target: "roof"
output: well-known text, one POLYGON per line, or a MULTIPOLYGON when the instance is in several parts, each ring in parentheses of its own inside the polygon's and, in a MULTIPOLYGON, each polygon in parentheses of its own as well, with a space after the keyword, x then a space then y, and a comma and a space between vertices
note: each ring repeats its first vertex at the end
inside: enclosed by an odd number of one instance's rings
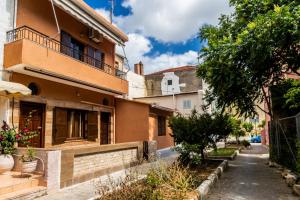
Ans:
MULTIPOLYGON (((147 98, 151 98, 164 97, 169 97, 174 95, 172 94, 168 94, 166 95, 160 95, 152 96, 138 97, 133 99, 138 100, 147 98)), ((198 94, 198 91, 194 91, 190 92, 187 92, 175 93, 174 96, 184 95, 193 94, 198 94)))
MULTIPOLYGON (((69 2, 74 4, 86 14, 94 20, 101 24, 102 25, 106 28, 112 33, 116 36, 120 38, 123 42, 127 42, 128 41, 128 37, 124 32, 114 25, 107 20, 107 19, 92 8, 82 0, 69 0, 69 2)), ((67 1, 57 0, 53 1, 57 4, 60 2, 59 6, 60 5, 64 5, 68 2, 67 1)))
POLYGON ((126 99, 119 97, 117 97, 114 99, 118 100, 130 102, 135 103, 144 104, 150 106, 150 107, 165 111, 172 112, 174 112, 174 109, 169 108, 161 106, 151 103, 149 103, 141 101, 135 100, 126 99))
POLYGON ((181 66, 179 67, 169 68, 167 69, 152 73, 146 75, 146 76, 149 75, 157 75, 169 72, 173 72, 184 71, 191 71, 196 69, 198 67, 194 66, 181 66))

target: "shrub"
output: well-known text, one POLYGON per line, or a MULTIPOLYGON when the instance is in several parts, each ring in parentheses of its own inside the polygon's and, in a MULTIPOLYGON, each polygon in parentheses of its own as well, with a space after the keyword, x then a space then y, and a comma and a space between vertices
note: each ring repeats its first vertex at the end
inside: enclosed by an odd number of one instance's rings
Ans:
POLYGON ((242 142, 241 140, 241 145, 242 145, 247 148, 248 147, 251 145, 249 141, 245 140, 243 140, 242 142))
POLYGON ((190 116, 186 117, 179 115, 170 118, 169 125, 172 130, 175 142, 181 145, 177 150, 179 150, 180 155, 179 159, 185 164, 191 162, 189 161, 194 161, 198 162, 198 158, 197 155, 201 155, 201 160, 204 161, 205 160, 205 156, 204 152, 206 147, 216 147, 216 143, 222 139, 225 139, 232 131, 232 126, 230 122, 230 117, 226 114, 217 113, 211 114, 206 113, 200 114, 193 110, 190 116))

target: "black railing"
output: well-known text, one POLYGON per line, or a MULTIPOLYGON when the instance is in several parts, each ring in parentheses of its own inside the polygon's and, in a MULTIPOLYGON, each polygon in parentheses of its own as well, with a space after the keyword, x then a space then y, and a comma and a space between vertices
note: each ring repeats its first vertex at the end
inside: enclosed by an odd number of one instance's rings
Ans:
POLYGON ((25 39, 29 40, 45 47, 57 52, 62 53, 68 56, 85 63, 92 67, 103 71, 107 73, 118 77, 124 79, 124 73, 117 69, 105 63, 104 62, 75 49, 64 44, 50 37, 31 28, 26 26, 22 26, 22 27, 17 28, 7 32, 7 42, 13 42, 18 40, 25 39))

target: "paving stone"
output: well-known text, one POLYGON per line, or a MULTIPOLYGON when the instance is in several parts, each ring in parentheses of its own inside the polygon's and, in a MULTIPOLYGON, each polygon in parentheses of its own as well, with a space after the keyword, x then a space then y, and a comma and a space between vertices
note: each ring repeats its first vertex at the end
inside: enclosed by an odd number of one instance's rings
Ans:
POLYGON ((281 175, 276 172, 277 168, 271 168, 264 164, 268 161, 268 153, 266 148, 257 144, 253 145, 251 150, 243 150, 237 157, 235 161, 229 161, 229 167, 216 184, 216 185, 211 191, 208 196, 208 200, 299 200, 299 198, 292 194, 292 190, 287 185, 284 179, 281 178, 281 175))

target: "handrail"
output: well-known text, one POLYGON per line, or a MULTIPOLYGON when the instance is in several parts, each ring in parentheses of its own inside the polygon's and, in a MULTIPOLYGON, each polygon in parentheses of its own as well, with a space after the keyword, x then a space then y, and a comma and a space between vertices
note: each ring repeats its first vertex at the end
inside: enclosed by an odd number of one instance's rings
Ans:
POLYGON ((116 76, 122 79, 125 79, 124 74, 118 69, 107 64, 102 61, 97 59, 71 47, 66 45, 61 42, 50 37, 42 33, 27 26, 24 26, 11 30, 7 32, 6 39, 8 43, 13 42, 18 40, 27 39, 38 44, 50 49, 68 56, 85 63, 92 67, 114 76, 116 76))

